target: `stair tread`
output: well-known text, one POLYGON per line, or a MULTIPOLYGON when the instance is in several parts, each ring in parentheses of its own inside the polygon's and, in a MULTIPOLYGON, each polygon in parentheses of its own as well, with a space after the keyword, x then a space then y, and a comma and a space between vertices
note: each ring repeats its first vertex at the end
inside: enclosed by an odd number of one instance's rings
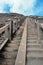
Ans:
POLYGON ((8 46, 15 46, 20 44, 17 43, 15 44, 8 44, 8 46))
POLYGON ((3 59, 3 63, 1 59, 0 65, 12 65, 16 62, 15 61, 14 59, 5 59, 4 61, 3 59))
POLYGON ((7 46, 13 47, 17 47, 19 45, 17 44, 10 44, 7 46))
POLYGON ((37 41, 32 41, 28 40, 27 43, 37 43, 37 41))
POLYGON ((31 43, 26 45, 35 45, 38 46, 36 45, 40 46, 42 44, 37 44, 39 43, 35 44, 37 43, 31 43))
POLYGON ((12 46, 11 48, 7 48, 4 50, 9 51, 19 50, 18 49, 18 47, 14 47, 14 49, 12 46))
POLYGON ((10 53, 12 52, 7 53, 9 52, 5 53, 3 53, 5 59, 6 57, 7 59, 10 58, 15 58, 17 54, 17 52, 12 53, 14 52, 10 53))
POLYGON ((42 53, 40 52, 28 52, 27 54, 27 58, 30 57, 43 57, 43 51, 42 53))
POLYGON ((27 48, 28 51, 43 51, 43 48, 27 48))
POLYGON ((29 41, 38 41, 36 40, 26 40, 29 41))

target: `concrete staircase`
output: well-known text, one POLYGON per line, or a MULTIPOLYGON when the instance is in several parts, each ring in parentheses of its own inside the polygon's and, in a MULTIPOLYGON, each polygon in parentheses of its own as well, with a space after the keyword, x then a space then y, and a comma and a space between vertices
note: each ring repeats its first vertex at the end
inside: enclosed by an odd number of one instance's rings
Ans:
POLYGON ((31 23, 33 22, 28 19, 27 23, 28 21, 27 30, 27 56, 26 54, 27 61, 26 65, 43 65, 43 59, 42 61, 43 57, 43 48, 41 43, 38 43, 38 37, 37 30, 34 25, 34 23, 31 23), (42 63, 41 64, 41 62, 42 62, 42 63))
POLYGON ((11 42, 12 43, 7 43, 6 45, 0 53, 0 65, 15 65, 15 61, 17 56, 18 51, 21 39, 24 27, 24 23, 25 24, 24 22, 22 25, 16 33, 16 34, 11 42))

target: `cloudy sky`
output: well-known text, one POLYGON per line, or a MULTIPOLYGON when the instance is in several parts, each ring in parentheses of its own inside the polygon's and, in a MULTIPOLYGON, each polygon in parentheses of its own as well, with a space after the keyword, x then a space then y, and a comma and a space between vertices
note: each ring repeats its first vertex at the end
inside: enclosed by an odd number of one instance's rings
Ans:
POLYGON ((0 13, 18 13, 26 15, 34 15, 43 16, 43 0, 0 0, 0 13))

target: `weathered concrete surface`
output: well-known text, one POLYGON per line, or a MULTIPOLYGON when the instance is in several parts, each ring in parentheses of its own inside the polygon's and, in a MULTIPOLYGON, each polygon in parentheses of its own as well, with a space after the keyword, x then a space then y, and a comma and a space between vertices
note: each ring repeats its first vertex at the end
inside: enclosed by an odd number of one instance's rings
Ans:
POLYGON ((20 45, 17 56, 16 60, 15 65, 25 65, 26 55, 26 43, 27 31, 26 32, 27 28, 27 21, 25 19, 25 25, 22 37, 20 45))

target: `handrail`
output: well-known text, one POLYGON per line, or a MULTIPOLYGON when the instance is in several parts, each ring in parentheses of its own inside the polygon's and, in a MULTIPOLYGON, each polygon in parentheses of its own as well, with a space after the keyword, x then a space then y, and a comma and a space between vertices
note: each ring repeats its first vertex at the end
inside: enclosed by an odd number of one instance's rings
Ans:
POLYGON ((4 31, 9 27, 9 24, 6 24, 6 25, 0 28, 0 34, 4 31))
POLYGON ((9 39, 8 33, 9 34, 8 30, 9 24, 6 24, 6 25, 0 28, 0 34, 5 31, 5 39, 0 46, 0 50, 1 50, 9 39))

